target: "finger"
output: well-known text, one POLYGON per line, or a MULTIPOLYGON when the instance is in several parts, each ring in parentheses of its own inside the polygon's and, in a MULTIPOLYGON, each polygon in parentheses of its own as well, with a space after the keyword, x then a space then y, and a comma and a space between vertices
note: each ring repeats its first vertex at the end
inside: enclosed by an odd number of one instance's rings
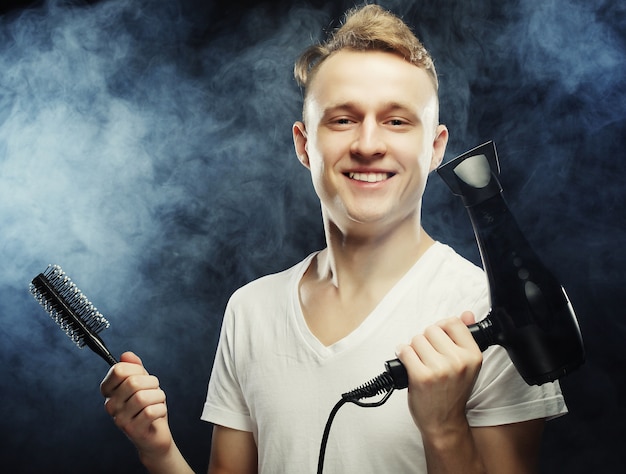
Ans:
POLYGON ((113 417, 114 423, 127 434, 132 436, 140 431, 148 429, 151 423, 160 418, 165 417, 167 412, 165 402, 159 402, 141 406, 139 410, 131 412, 130 410, 120 412, 113 417))
POLYGON ((398 354, 398 358, 402 361, 406 368, 409 375, 409 384, 414 388, 419 387, 423 388, 430 387, 448 373, 449 362, 447 358, 435 350, 424 334, 414 336, 410 345, 403 346, 398 354))
POLYGON ((414 350, 423 364, 424 368, 423 375, 438 373, 454 368, 455 370, 465 365, 469 354, 475 352, 480 355, 478 347, 465 324, 458 318, 451 318, 425 328, 423 335, 416 335, 411 342, 411 346, 414 350))
POLYGON ((447 345, 453 345, 441 328, 434 326, 428 329, 422 334, 415 335, 412 339, 410 345, 406 346, 415 358, 412 361, 415 374, 419 377, 430 377, 434 372, 438 372, 447 365, 447 357, 446 353, 451 352, 451 349, 445 347, 447 339, 447 345))
POLYGON ((164 391, 159 388, 155 389, 145 390, 136 393, 127 401, 126 405, 129 418, 137 418, 139 417, 143 419, 148 418, 151 420, 162 416, 161 411, 165 406, 165 401, 166 399, 164 391))
MULTIPOLYGON (((466 324, 461 318, 448 318, 437 323, 437 324, 454 344, 458 347, 466 349, 474 349, 478 347, 466 324)), ((469 320, 468 316, 465 317, 469 320)))
POLYGON ((160 388, 160 384, 159 380, 156 376, 140 374, 141 375, 131 375, 124 380, 117 390, 119 400, 120 399, 127 403, 136 393, 143 391, 155 390, 160 388))
MULTIPOLYGON (((432 326, 425 329, 424 333, 414 336, 411 341, 410 347, 413 349, 421 363, 423 369, 433 370, 432 369, 440 366, 443 356, 441 355, 449 351, 445 349, 445 339, 448 339, 442 329, 436 326, 432 326)), ((447 344, 450 344, 449 339, 447 344)))
POLYGON ((165 400, 165 394, 160 388, 158 379, 153 376, 132 376, 125 380, 118 388, 113 395, 105 400, 105 408, 108 414, 114 418, 119 417, 125 419, 129 419, 134 417, 142 410, 144 406, 153 403, 158 403, 165 400))
POLYGON ((402 344, 397 347, 396 351, 396 355, 403 364, 408 371, 415 370, 416 367, 423 367, 423 363, 414 349, 411 345, 407 344, 402 344))
POLYGON ((120 413, 120 415, 114 418, 117 425, 125 431, 129 435, 141 432, 149 429, 151 424, 158 419, 166 417, 167 413, 166 400, 165 393, 160 389, 137 392, 127 403, 125 411, 120 413))
POLYGON ((104 397, 110 397, 113 392, 129 377, 135 375, 149 375, 143 366, 135 363, 123 362, 119 362, 110 368, 107 374, 100 385, 100 391, 104 397))
POLYGON ((466 311, 461 314, 460 318, 464 324, 468 326, 475 323, 476 319, 474 313, 470 311, 466 311))
MULTIPOLYGON (((442 321, 438 324, 428 326, 424 331, 423 335, 432 350, 433 355, 437 356, 442 355, 446 356, 455 352, 456 344, 451 338, 448 331, 448 324, 453 324, 453 322, 442 321)), ((424 351, 424 355, 428 355, 428 351, 424 351)))
POLYGON ((137 355, 129 351, 123 353, 120 358, 120 362, 112 366, 107 373, 100 385, 100 390, 103 396, 108 397, 111 392, 129 375, 135 373, 147 373, 143 366, 141 359, 137 355), (139 366, 143 370, 137 370, 139 366), (127 364, 132 364, 129 366, 125 365, 127 364))
POLYGON ((157 404, 152 404, 147 406, 126 424, 122 426, 118 425, 131 439, 135 439, 139 437, 144 437, 148 435, 156 428, 155 423, 158 423, 162 420, 166 421, 167 415, 167 408, 165 403, 159 403, 157 404))
POLYGON ((150 375, 139 374, 130 376, 125 379, 113 390, 105 396, 105 408, 108 414, 113 417, 117 416, 121 412, 127 411, 127 403, 135 394, 141 391, 152 390, 159 389, 160 385, 157 377, 150 375))
POLYGON ((141 360, 137 355, 130 351, 127 351, 122 354, 119 361, 131 363, 144 366, 141 360))

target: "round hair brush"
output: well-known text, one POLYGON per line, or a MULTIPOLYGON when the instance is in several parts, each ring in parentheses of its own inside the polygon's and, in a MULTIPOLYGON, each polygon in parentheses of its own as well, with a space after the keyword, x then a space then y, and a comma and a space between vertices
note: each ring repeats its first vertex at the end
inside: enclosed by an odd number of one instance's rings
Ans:
POLYGON ((109 323, 58 265, 49 265, 46 270, 35 277, 29 285, 30 292, 52 318, 79 348, 87 346, 111 365, 117 364, 116 360, 98 335, 101 331, 109 327, 109 323))

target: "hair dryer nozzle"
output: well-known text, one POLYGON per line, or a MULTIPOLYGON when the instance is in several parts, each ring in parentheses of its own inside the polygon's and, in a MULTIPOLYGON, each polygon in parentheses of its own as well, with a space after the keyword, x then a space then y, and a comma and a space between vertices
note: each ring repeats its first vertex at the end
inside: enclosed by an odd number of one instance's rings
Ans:
POLYGON ((497 177, 500 172, 495 145, 491 140, 459 156, 438 168, 437 172, 446 183, 455 195, 462 197, 463 201, 466 206, 474 205, 501 193, 502 189, 497 177))

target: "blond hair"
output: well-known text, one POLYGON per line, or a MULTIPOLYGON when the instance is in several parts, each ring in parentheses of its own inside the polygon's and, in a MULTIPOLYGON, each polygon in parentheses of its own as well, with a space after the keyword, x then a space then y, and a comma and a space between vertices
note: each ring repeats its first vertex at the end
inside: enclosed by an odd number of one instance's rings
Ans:
POLYGON ((438 90, 438 80, 433 61, 429 53, 407 25, 399 17, 377 5, 366 5, 359 8, 353 8, 347 12, 343 24, 331 34, 325 42, 311 46, 303 52, 296 62, 294 68, 294 75, 298 84, 306 91, 320 65, 332 54, 343 49, 358 51, 382 51, 394 53, 400 56, 410 63, 424 69, 431 79, 436 90, 438 90))

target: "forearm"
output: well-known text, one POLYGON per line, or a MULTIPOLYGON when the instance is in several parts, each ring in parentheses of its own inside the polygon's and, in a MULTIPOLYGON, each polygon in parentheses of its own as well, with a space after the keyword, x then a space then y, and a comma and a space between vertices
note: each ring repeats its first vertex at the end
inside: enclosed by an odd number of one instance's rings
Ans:
POLYGON ((479 452, 475 443, 469 425, 466 424, 447 431, 428 435, 423 435, 423 440, 427 465, 428 474, 447 474, 452 473, 457 474, 461 472, 465 474, 485 474, 486 470, 479 452))
POLYGON ((180 451, 173 441, 172 444, 166 453, 162 455, 146 454, 139 453, 139 458, 150 474, 194 474, 194 472, 188 464, 180 451))

